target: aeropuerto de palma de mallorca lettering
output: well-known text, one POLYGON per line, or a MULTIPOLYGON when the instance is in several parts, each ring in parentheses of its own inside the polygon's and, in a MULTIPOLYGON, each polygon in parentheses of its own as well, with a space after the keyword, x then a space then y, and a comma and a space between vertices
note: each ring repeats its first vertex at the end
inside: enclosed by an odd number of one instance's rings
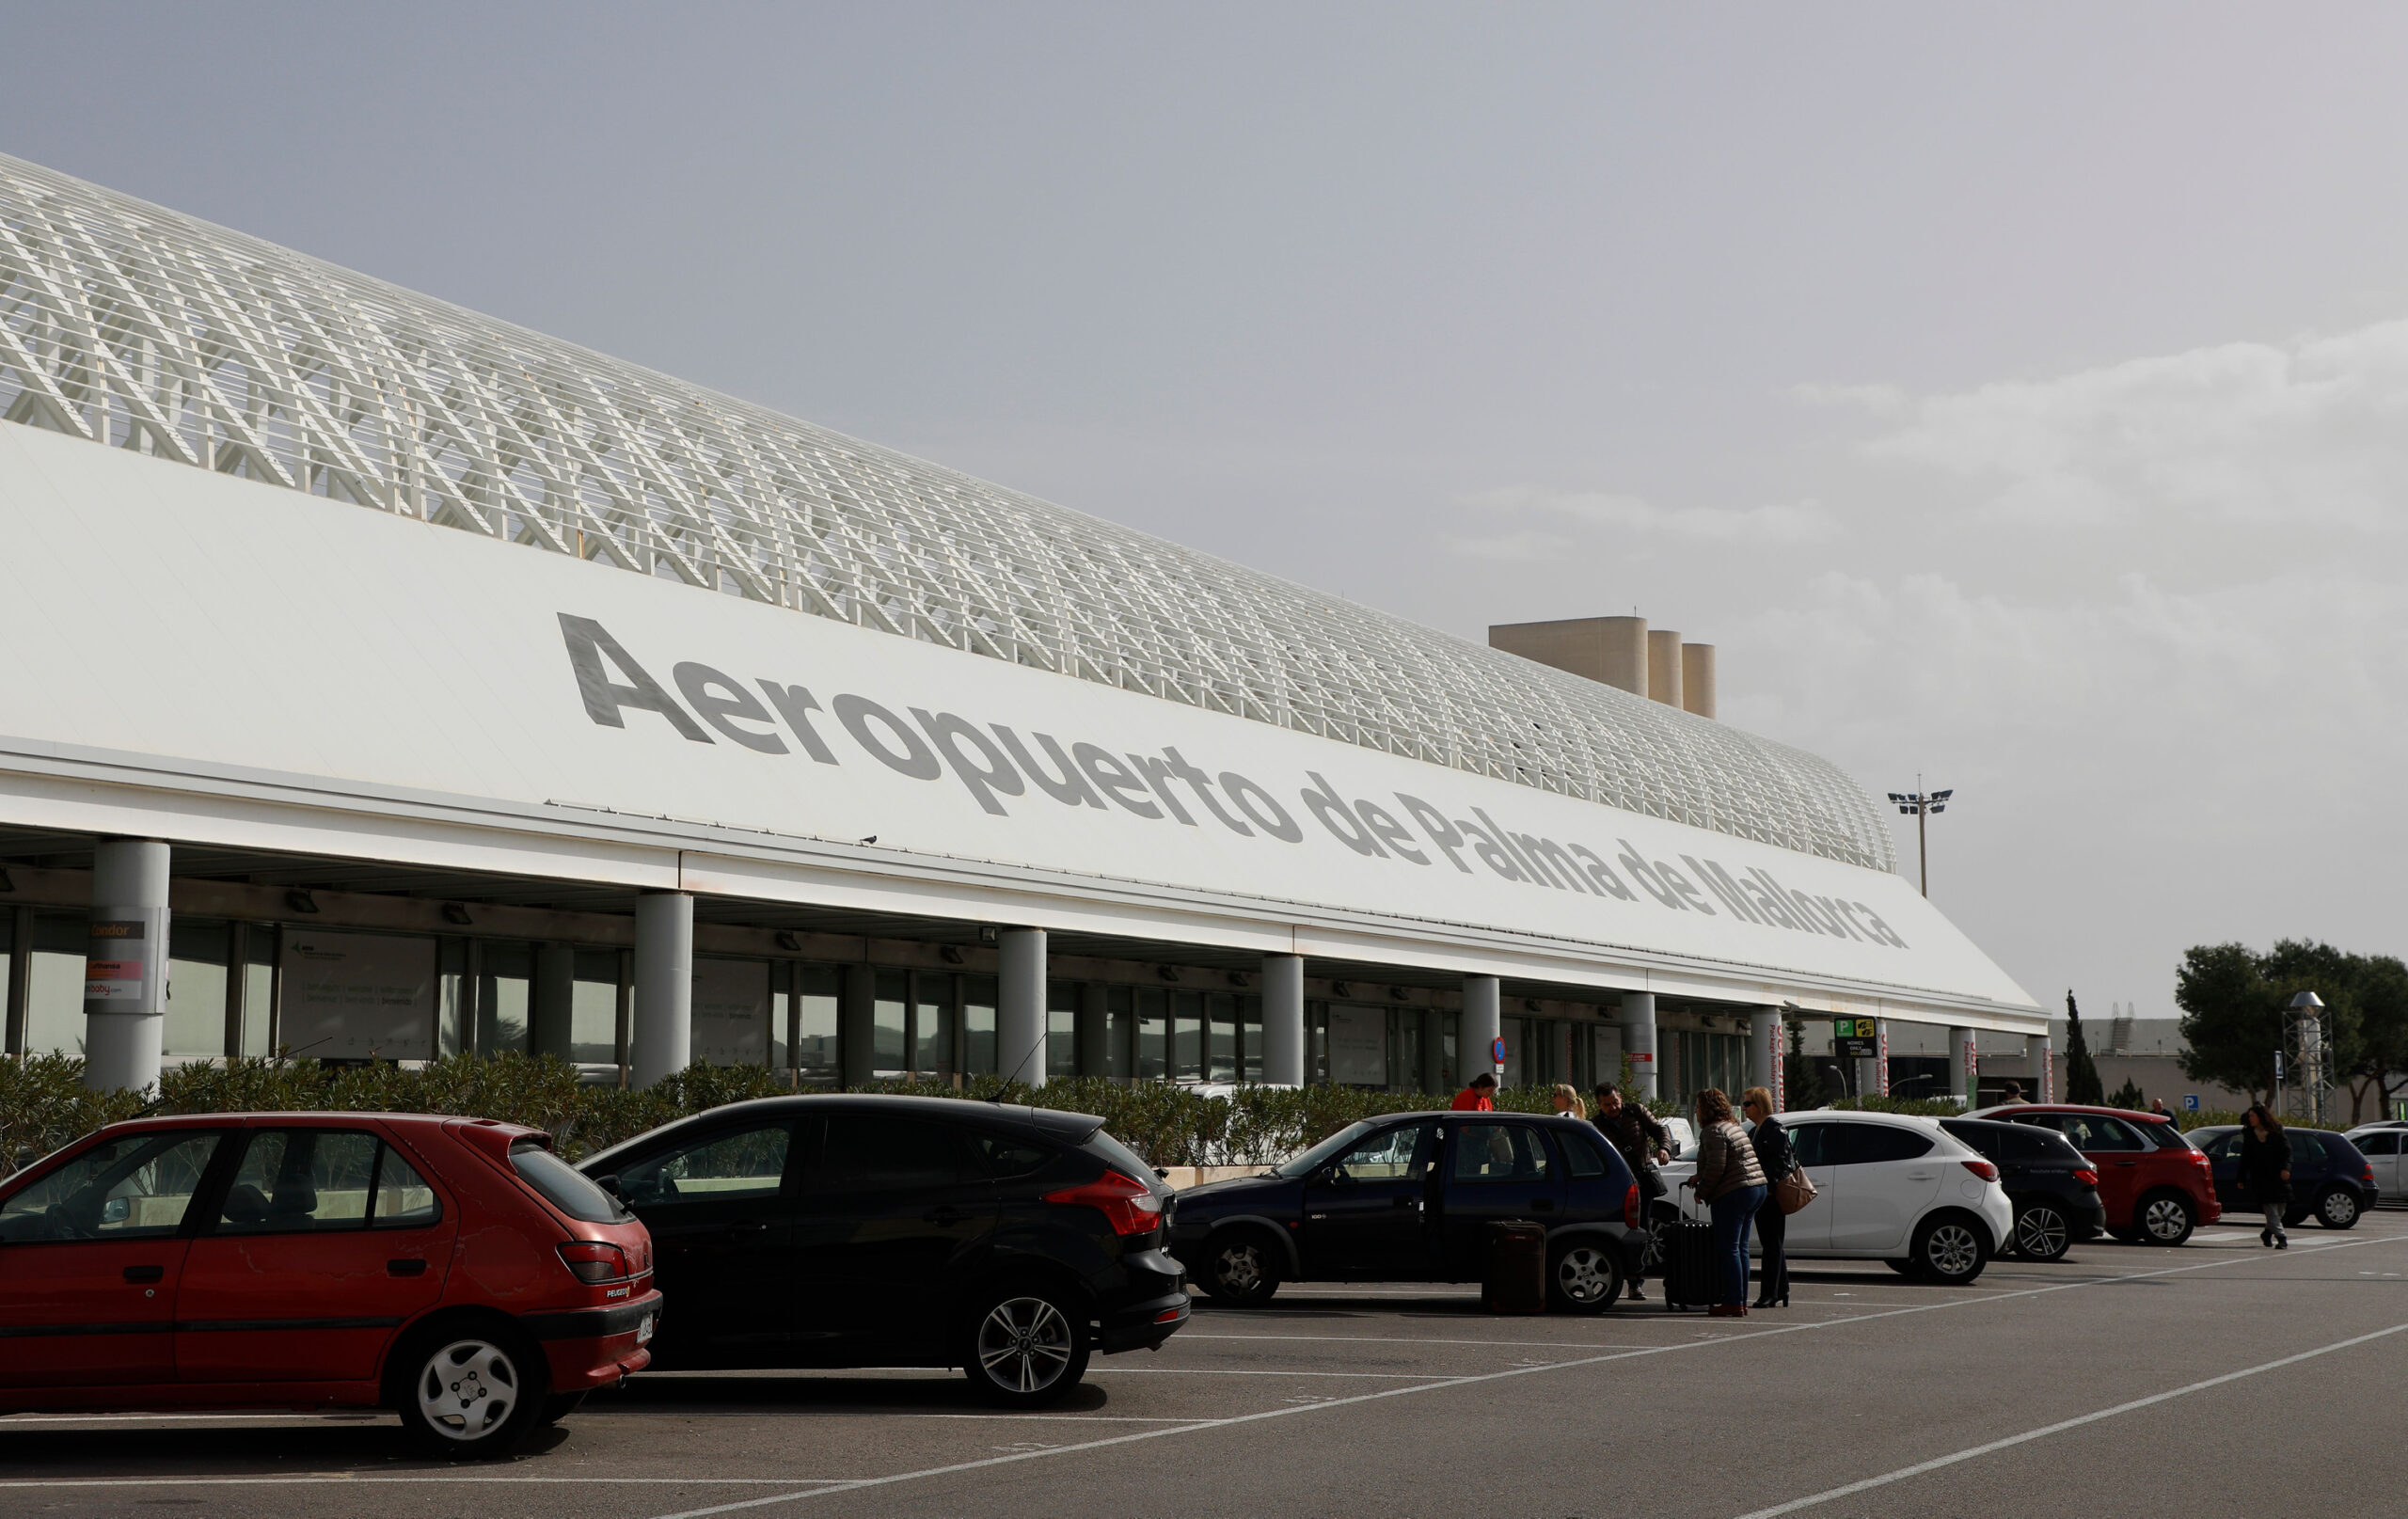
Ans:
POLYGON ((1893 1050, 1930 1052, 1948 1085, 2047 1068, 2044 1014, 1899 874, 1877 804, 1830 763, 1714 720, 1709 650, 1624 619, 1502 628, 1482 647, 490 319, 24 163, 1 157, 0 707, 0 853, 8 1051, 84 1051, 96 1083, 143 1084, 166 1064, 283 1049, 330 1059, 423 1059, 460 1050, 557 1053, 598 1080, 647 1082, 694 1062, 767 1062, 804 1087, 901 1074, 1341 1084, 1443 1091, 1504 1050, 1508 1083, 1611 1079, 1623 1061, 1663 1091, 1777 1082, 1783 1013, 1827 1040, 1831 1017, 1874 1018, 1893 1050), (1624 676, 1560 653, 1587 638, 1624 676))

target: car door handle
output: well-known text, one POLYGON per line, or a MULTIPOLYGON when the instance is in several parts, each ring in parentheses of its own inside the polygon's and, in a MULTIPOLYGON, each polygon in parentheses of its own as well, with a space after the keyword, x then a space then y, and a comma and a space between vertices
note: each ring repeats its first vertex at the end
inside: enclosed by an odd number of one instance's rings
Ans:
POLYGON ((156 1283, 164 1278, 164 1267, 157 1265, 135 1265, 125 1267, 122 1272, 122 1278, 129 1283, 156 1283))
POLYGON ((2121 1160, 2111 1163, 2118 1167, 2131 1167, 2135 1165, 2136 1162, 2129 1160, 2121 1160))
POLYGON ((395 1277, 413 1277, 424 1274, 428 1267, 428 1262, 421 1258, 396 1258, 388 1261, 387 1268, 388 1274, 395 1277))
POLYGON ((1908 1179, 1931 1179, 1937 1176, 1937 1172, 1925 1170, 1908 1173, 1908 1179))
POLYGON ((1420 1205, 1420 1199, 1407 1196, 1401 1196, 1392 1199, 1392 1207, 1396 1209, 1418 1209, 1420 1205))
POLYGON ((752 1220, 739 1220, 729 1225, 730 1232, 739 1234, 755 1234, 767 1232, 768 1224, 752 1220))

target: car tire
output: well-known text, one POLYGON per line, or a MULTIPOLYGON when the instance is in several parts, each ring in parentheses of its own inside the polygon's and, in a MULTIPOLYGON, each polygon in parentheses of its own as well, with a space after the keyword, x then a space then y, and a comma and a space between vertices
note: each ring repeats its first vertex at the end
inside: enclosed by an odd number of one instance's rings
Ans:
POLYGON ((2012 1237, 2016 1253, 2023 1259, 2045 1263, 2062 1260, 2072 1247, 2072 1226, 2063 1209, 2052 1201, 2041 1200, 2026 1204, 2016 1214, 2012 1237))
POLYGON ((969 1321, 963 1365, 966 1376, 986 1400, 1009 1408, 1037 1408, 1055 1401, 1082 1381, 1090 1354, 1085 1310, 1069 1292, 1042 1284, 1020 1284, 986 1293, 969 1321))
POLYGON ((536 1420, 538 1427, 551 1426, 573 1415, 585 1402, 588 1393, 580 1392, 552 1395, 543 1400, 536 1420))
POLYGON ((1205 1245, 1196 1276, 1197 1285, 1214 1301, 1230 1306, 1249 1307, 1266 1305, 1275 1293, 1281 1279, 1276 1242, 1257 1229, 1243 1229, 1213 1237, 1205 1245))
POLYGON ((1625 1273, 1620 1251, 1609 1242, 1592 1237, 1568 1241, 1550 1251, 1548 1258, 1548 1305, 1558 1312, 1594 1315, 1609 1309, 1624 1290, 1625 1273))
POLYGON ((481 1324, 440 1329, 416 1337, 401 1351, 398 1365, 404 1372, 393 1402, 406 1434, 423 1450, 452 1460, 480 1460, 504 1457, 541 1422, 547 1401, 546 1365, 540 1348, 515 1332, 481 1324))
POLYGON ((2355 1226, 2362 1214, 2362 1206, 2357 1195, 2345 1187, 2335 1186, 2327 1189, 2318 1199, 2315 1210, 2316 1220, 2321 1226, 2336 1230, 2346 1230, 2355 1226))
POLYGON ((1966 1286, 1976 1280, 1987 1265, 1991 1252, 1987 1225, 1965 1214, 1943 1211, 1926 1218, 1914 1230, 1909 1260, 1912 1274, 1943 1286, 1966 1286))
POLYGON ((2144 1242, 2169 1247, 2180 1246, 2188 1241, 2195 1227, 2196 1210, 2191 1199, 2179 1193, 2169 1189, 2145 1195, 2137 1205, 2136 1215, 2144 1242))

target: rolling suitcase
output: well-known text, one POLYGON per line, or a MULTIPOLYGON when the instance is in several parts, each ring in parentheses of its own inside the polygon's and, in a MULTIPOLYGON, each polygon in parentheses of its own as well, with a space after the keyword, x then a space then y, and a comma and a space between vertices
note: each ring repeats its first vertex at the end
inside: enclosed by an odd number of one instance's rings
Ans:
POLYGON ((1681 1218, 1662 1226, 1662 1276, 1660 1287, 1666 1305, 1674 1308, 1711 1306, 1719 1298, 1719 1274, 1713 1253, 1713 1230, 1711 1225, 1681 1218))
POLYGON ((1543 1313, 1545 1307, 1545 1229, 1543 1224, 1528 1221, 1496 1221, 1487 1226, 1483 1263, 1482 1304, 1491 1313, 1531 1315, 1543 1313))

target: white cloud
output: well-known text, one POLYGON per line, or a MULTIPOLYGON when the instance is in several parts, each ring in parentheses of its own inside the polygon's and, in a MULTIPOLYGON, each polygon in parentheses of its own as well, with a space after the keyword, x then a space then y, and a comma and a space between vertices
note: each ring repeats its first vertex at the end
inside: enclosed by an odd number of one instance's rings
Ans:
POLYGON ((1743 548, 1792 546, 1833 537, 1839 530, 1836 520, 1816 502, 1779 503, 1740 510, 1707 507, 1663 507, 1636 497, 1599 491, 1566 491, 1535 486, 1513 486, 1479 492, 1461 498, 1462 506, 1498 522, 1530 524, 1495 534, 1454 538, 1456 550, 1487 558, 1539 560, 1588 541, 1666 540, 1743 548))

